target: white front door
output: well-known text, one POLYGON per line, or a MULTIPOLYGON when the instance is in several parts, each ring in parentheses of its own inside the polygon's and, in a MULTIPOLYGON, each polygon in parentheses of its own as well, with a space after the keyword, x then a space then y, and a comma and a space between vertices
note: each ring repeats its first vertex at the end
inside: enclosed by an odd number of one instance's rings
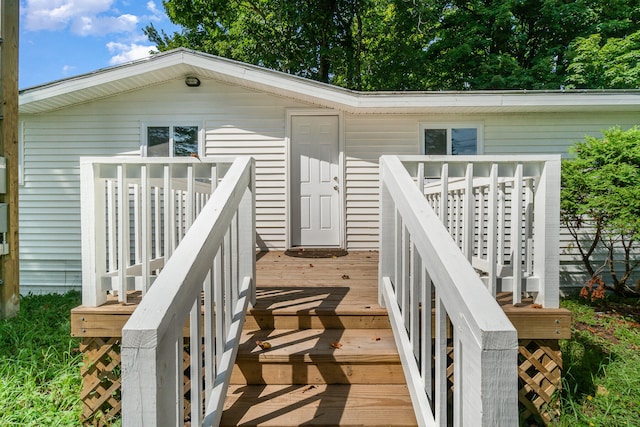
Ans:
POLYGON ((305 247, 338 247, 340 243, 340 178, 338 162, 339 156, 339 123, 338 116, 316 116, 294 115, 291 119, 291 150, 292 154, 291 169, 291 245, 305 247))

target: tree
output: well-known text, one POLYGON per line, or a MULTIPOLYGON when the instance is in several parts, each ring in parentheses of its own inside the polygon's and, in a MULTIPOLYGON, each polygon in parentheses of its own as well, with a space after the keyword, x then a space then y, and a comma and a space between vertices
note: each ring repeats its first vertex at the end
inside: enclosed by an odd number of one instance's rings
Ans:
POLYGON ((609 287, 619 294, 637 294, 629 285, 632 274, 640 264, 638 253, 640 249, 640 128, 635 127, 626 131, 616 128, 603 132, 603 139, 588 137, 573 148, 575 158, 563 162, 562 172, 561 213, 562 222, 568 229, 581 256, 584 265, 592 279, 600 278, 603 271, 608 270, 613 285, 609 287), (605 262, 602 266, 598 265, 597 255, 600 248, 604 249, 605 262))
MULTIPOLYGON (((182 27, 182 32, 168 35, 149 25, 145 32, 161 51, 182 46, 357 90, 558 89, 567 82, 568 66, 573 76, 588 57, 588 52, 581 56, 579 37, 588 40, 594 34, 600 34, 603 40, 626 37, 640 29, 640 7, 635 0, 435 0, 427 2, 415 0, 165 0, 163 4, 171 20, 182 27)), ((625 60, 630 64, 634 57, 625 60)))
POLYGON ((572 44, 573 56, 572 62, 568 67, 568 82, 572 87, 583 88, 617 88, 621 89, 630 88, 640 88, 640 30, 627 36, 618 38, 615 37, 604 39, 601 34, 594 34, 588 37, 577 38, 572 44))
POLYGON ((361 41, 360 13, 369 0, 320 0, 311 2, 298 0, 250 0, 242 1, 168 0, 163 3, 171 21, 183 27, 183 32, 170 35, 159 33, 152 24, 145 29, 147 36, 162 51, 181 46, 242 61, 325 82, 332 81, 336 75, 340 76, 338 82, 348 87, 359 87, 361 71, 359 66, 361 41))
POLYGON ((516 0, 498 1, 494 0, 452 1, 441 0, 435 3, 439 9, 435 13, 441 16, 432 43, 428 48, 428 56, 437 76, 433 84, 434 89, 558 89, 563 82, 566 65, 566 53, 568 45, 576 36, 588 34, 597 17, 588 0, 565 1, 533 0, 516 0))

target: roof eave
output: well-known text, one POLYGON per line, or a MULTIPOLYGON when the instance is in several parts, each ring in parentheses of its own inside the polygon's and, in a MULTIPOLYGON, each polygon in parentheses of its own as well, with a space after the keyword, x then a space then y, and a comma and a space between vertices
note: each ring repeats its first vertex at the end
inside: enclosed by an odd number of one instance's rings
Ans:
POLYGON ((178 49, 143 60, 25 90, 20 95, 20 113, 41 113, 87 102, 194 74, 202 78, 207 78, 238 85, 354 114, 383 113, 465 113, 607 111, 640 111, 640 91, 574 91, 540 92, 536 91, 464 92, 357 92, 302 78, 284 73, 184 49, 178 49))

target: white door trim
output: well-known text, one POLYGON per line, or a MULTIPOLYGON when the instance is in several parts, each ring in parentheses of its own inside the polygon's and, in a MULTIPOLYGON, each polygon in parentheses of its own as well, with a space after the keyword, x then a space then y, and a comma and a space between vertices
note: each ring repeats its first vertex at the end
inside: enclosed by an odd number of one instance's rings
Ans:
POLYGON ((292 130, 291 125, 293 116, 338 116, 338 156, 339 200, 339 208, 340 212, 339 217, 339 249, 346 249, 345 229, 346 225, 346 214, 345 210, 346 202, 346 198, 344 142, 344 121, 343 114, 339 111, 323 109, 294 109, 286 111, 285 136, 285 167, 286 193, 285 197, 286 203, 285 240, 286 244, 286 249, 292 249, 292 230, 291 211, 292 207, 291 196, 292 187, 291 181, 292 153, 291 140, 292 130))

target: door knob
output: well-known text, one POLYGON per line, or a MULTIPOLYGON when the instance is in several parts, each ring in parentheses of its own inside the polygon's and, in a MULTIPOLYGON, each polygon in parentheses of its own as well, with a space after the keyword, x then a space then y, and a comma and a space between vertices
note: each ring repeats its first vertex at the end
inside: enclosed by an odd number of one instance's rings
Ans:
POLYGON ((336 184, 333 188, 336 192, 339 191, 339 188, 336 184))

